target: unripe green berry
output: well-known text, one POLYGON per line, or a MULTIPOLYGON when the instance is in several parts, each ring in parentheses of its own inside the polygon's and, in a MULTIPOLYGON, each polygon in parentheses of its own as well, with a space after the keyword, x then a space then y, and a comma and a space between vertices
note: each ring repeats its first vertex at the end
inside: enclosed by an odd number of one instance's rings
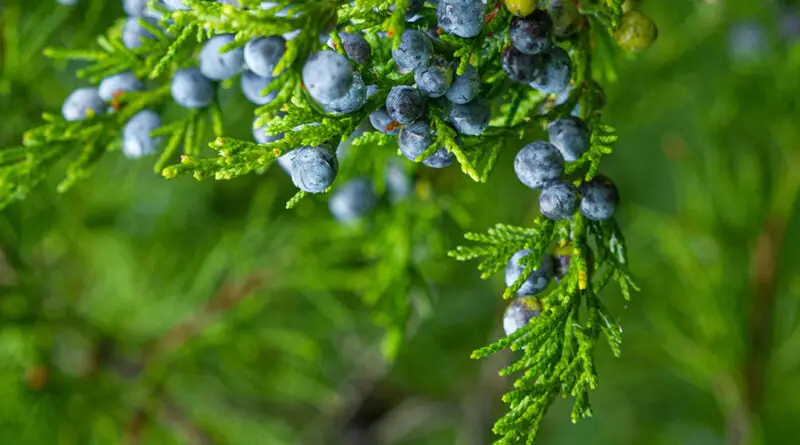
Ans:
POLYGON ((525 17, 531 14, 536 8, 537 0, 506 0, 505 4, 510 13, 518 17, 525 17))
POLYGON ((581 15, 577 5, 571 0, 552 0, 548 6, 548 11, 553 23, 553 34, 559 38, 566 38, 574 34, 578 30, 581 20, 581 15))
POLYGON ((658 33, 655 23, 648 17, 639 11, 631 10, 623 14, 619 27, 614 33, 614 37, 620 47, 625 51, 633 53, 638 53, 648 48, 656 41, 658 33))
POLYGON ((640 7, 641 0, 627 0, 622 4, 622 8, 623 12, 627 12, 631 10, 636 9, 639 5, 640 7))

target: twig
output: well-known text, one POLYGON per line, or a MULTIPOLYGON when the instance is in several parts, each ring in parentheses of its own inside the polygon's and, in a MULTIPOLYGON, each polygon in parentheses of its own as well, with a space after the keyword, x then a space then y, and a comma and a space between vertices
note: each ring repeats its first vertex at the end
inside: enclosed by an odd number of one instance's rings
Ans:
POLYGON ((181 407, 163 397, 161 401, 167 423, 171 424, 182 432, 186 440, 188 445, 213 445, 215 442, 195 425, 181 407))
POLYGON ((141 437, 142 431, 148 420, 147 412, 142 408, 136 410, 133 416, 126 427, 125 438, 124 443, 131 445, 137 445, 141 443, 141 437))
POLYGON ((246 297, 262 286, 266 280, 263 276, 251 275, 240 284, 224 284, 212 299, 207 302, 202 308, 169 331, 151 346, 144 351, 142 361, 145 366, 158 356, 175 350, 179 348, 209 325, 221 314, 235 306, 246 297))
POLYGON ((744 387, 742 397, 743 406, 736 412, 730 413, 728 420, 728 444, 739 445, 748 443, 752 440, 753 427, 759 420, 762 408, 765 367, 771 354, 777 276, 780 251, 785 230, 785 222, 771 215, 764 222, 751 257, 750 272, 750 298, 747 309, 747 348, 746 357, 741 370, 744 387))

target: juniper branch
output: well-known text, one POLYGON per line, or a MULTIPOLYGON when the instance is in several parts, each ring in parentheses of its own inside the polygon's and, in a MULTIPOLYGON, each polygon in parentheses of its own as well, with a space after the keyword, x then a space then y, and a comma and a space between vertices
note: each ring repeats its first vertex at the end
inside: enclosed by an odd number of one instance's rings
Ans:
MULTIPOLYGON (((630 298, 630 289, 638 289, 626 268, 627 258, 624 239, 615 222, 599 223, 587 220, 577 213, 570 221, 549 222, 541 217, 529 228, 498 225, 484 234, 467 233, 465 238, 478 244, 458 247, 449 254, 459 260, 483 259, 478 267, 484 280, 503 268, 513 253, 523 249, 532 250, 518 262, 525 266, 518 279, 504 290, 505 299, 514 296, 552 244, 573 246, 568 270, 555 289, 537 296, 544 306, 542 313, 520 329, 473 353, 472 358, 482 358, 505 349, 523 351, 522 356, 501 371, 501 375, 519 374, 513 388, 502 398, 509 406, 508 412, 495 424, 494 431, 499 437, 495 444, 533 443, 545 414, 558 395, 575 397, 571 417, 573 422, 592 414, 588 395, 598 384, 593 355, 600 333, 604 334, 613 353, 618 356, 621 352, 622 329, 610 314, 598 296, 612 278, 618 283, 624 298, 630 298), (599 250, 597 255, 591 255, 590 236, 599 250), (586 307, 586 317, 581 321, 579 309, 582 304, 586 307), (590 268, 590 257, 598 257, 597 264, 590 268)), ((568 164, 566 174, 587 171, 575 181, 578 185, 593 178, 597 173, 602 157, 612 152, 611 145, 617 138, 612 127, 601 123, 602 113, 597 98, 601 93, 592 76, 589 40, 586 34, 581 34, 571 48, 577 68, 576 87, 561 105, 548 105, 546 96, 513 88, 507 91, 508 99, 502 116, 496 116, 492 123, 518 129, 524 135, 524 127, 564 116, 580 102, 580 116, 587 117, 591 134, 590 149, 575 162, 568 164), (542 107, 550 108, 539 116, 527 117, 527 111, 542 107)), ((618 6, 602 11, 609 24, 616 24, 620 13, 618 6)))

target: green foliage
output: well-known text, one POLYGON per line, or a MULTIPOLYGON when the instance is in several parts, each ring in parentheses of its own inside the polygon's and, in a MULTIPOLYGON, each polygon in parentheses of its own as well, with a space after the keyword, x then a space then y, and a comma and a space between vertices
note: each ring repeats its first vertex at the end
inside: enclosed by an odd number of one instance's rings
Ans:
MULTIPOLYGON (((391 4, 363 0, 347 6, 342 2, 280 3, 268 11, 256 7, 258 2, 242 2, 243 9, 208 1, 188 0, 189 10, 165 14, 163 29, 141 22, 155 37, 132 51, 121 44, 121 20, 115 23, 92 50, 45 50, 45 54, 56 60, 89 62, 77 75, 93 83, 113 74, 128 71, 158 81, 163 86, 141 93, 128 93, 116 100, 110 113, 77 122, 65 122, 57 116, 45 115, 46 124, 26 132, 22 148, 3 151, 4 204, 23 197, 44 175, 44 170, 71 151, 77 152, 57 190, 64 192, 88 175, 105 152, 118 150, 122 125, 140 110, 169 108, 167 81, 177 69, 189 65, 202 44, 214 34, 231 34, 235 37, 228 50, 254 38, 301 30, 295 39, 291 39, 266 91, 277 93, 274 101, 257 109, 255 125, 268 125, 268 135, 284 134, 283 139, 263 145, 227 137, 218 97, 209 108, 185 112, 155 132, 167 141, 154 169, 168 179, 188 174, 197 179, 231 179, 268 169, 279 156, 300 146, 317 146, 351 140, 353 152, 385 145, 390 141, 373 131, 361 136, 353 134, 369 114, 381 107, 391 86, 413 83, 412 76, 395 73, 390 49, 397 46, 405 26, 406 0, 391 4), (310 52, 320 49, 318 35, 330 32, 336 50, 344 52, 335 24, 364 33, 372 48, 372 63, 356 67, 367 84, 376 85, 377 91, 360 111, 342 116, 324 112, 304 91, 299 71, 310 52), (201 150, 209 124, 216 139, 208 145, 218 156, 203 157, 201 150), (377 33, 385 30, 394 42, 387 46, 377 33), (180 152, 180 163, 169 165, 180 152), (288 6, 288 13, 280 17, 279 12, 288 6)), ((504 398, 511 410, 494 426, 504 444, 525 437, 532 443, 542 418, 557 394, 576 396, 573 420, 589 415, 588 391, 597 387, 592 354, 599 332, 605 331, 614 351, 619 353, 619 330, 596 296, 611 276, 621 284, 625 297, 633 283, 625 269, 624 245, 617 230, 592 226, 577 216, 571 223, 552 223, 540 217, 534 228, 524 229, 500 225, 487 236, 467 235, 487 246, 458 249, 452 254, 461 260, 487 256, 480 267, 484 278, 500 269, 514 251, 528 247, 537 260, 529 262, 524 272, 530 272, 553 242, 574 247, 569 274, 544 300, 547 308, 540 324, 474 353, 477 359, 506 347, 527 349, 524 358, 502 372, 523 371, 513 391, 504 398), (606 275, 592 288, 586 253, 590 247, 586 233, 593 233, 600 254, 598 266, 606 275), (584 303, 590 312, 584 325, 579 328, 578 310, 584 303)), ((585 172, 587 181, 598 172, 600 159, 611 152, 610 144, 617 139, 612 128, 601 123, 600 87, 592 79, 590 33, 594 26, 615 26, 620 12, 619 5, 589 9, 584 31, 564 43, 573 62, 573 89, 560 105, 526 87, 509 85, 499 64, 501 50, 509 44, 505 30, 511 14, 494 1, 486 6, 492 10, 484 30, 473 40, 443 35, 437 49, 459 60, 458 74, 470 63, 482 72, 484 92, 506 104, 493 114, 492 128, 480 137, 460 137, 441 117, 442 109, 431 105, 427 114, 437 138, 415 161, 421 162, 441 147, 454 154, 464 173, 476 182, 487 182, 502 149, 518 143, 550 121, 568 114, 578 103, 592 133, 591 148, 567 173, 585 172)), ((435 228, 425 225, 436 213, 417 203, 418 209, 404 204, 384 224, 372 228, 377 245, 385 249, 385 242, 396 243, 394 255, 384 256, 374 249, 375 265, 370 274, 378 280, 356 290, 373 310, 372 319, 387 330, 382 348, 387 359, 396 356, 409 312, 407 296, 414 275, 424 276, 410 254, 412 245, 419 243, 408 229, 426 232, 435 228)), ((349 154, 349 158, 373 159, 373 163, 344 163, 340 181, 359 172, 378 177, 386 157, 349 154)), ((414 27, 436 27, 436 16, 427 8, 414 27)), ((295 208, 306 195, 301 191, 288 200, 286 208, 295 208)), ((509 299, 522 284, 522 278, 504 292, 509 299)), ((331 258, 343 255, 338 248, 331 258)))
MULTIPOLYGON (((218 101, 208 108, 204 120, 194 115, 176 120, 157 132, 169 141, 154 168, 168 178, 189 174, 197 178, 232 179, 248 173, 265 171, 280 154, 302 145, 318 145, 333 140, 347 140, 367 115, 381 107, 392 85, 413 83, 413 76, 396 73, 390 49, 376 33, 386 31, 395 36, 394 45, 398 44, 404 26, 406 2, 389 3, 366 1, 344 6, 341 2, 314 2, 291 5, 287 18, 280 13, 290 2, 268 10, 254 7, 261 2, 241 3, 255 8, 248 10, 200 0, 187 3, 193 9, 165 15, 173 22, 162 21, 164 31, 141 21, 156 37, 134 50, 125 48, 120 39, 122 21, 118 21, 97 42, 98 50, 46 49, 45 54, 57 60, 75 60, 90 64, 78 71, 78 76, 94 83, 110 75, 127 71, 162 82, 168 80, 176 69, 189 64, 203 42, 215 34, 235 34, 235 40, 230 46, 240 46, 253 37, 279 35, 299 29, 301 34, 287 42, 286 53, 275 70, 275 78, 264 92, 277 92, 276 99, 256 110, 256 125, 269 125, 269 135, 290 131, 283 140, 261 145, 225 137, 218 101), (299 71, 308 54, 320 48, 317 36, 330 30, 334 22, 352 31, 363 31, 372 48, 372 64, 356 67, 366 83, 376 85, 378 91, 361 111, 340 117, 326 113, 304 93, 299 71), (208 120, 216 140, 209 145, 220 157, 206 158, 200 156, 208 120), (180 154, 180 164, 167 165, 180 154)), ((498 123, 485 137, 456 140, 455 132, 442 122, 437 108, 431 107, 429 117, 438 133, 436 141, 416 162, 422 161, 441 146, 454 153, 464 172, 475 181, 486 182, 503 146, 507 146, 514 134, 521 135, 531 121, 543 123, 567 114, 578 102, 581 96, 590 97, 598 87, 576 88, 567 101, 545 113, 530 117, 528 112, 540 107, 546 98, 525 87, 506 88, 498 54, 508 43, 505 27, 510 16, 504 8, 490 4, 496 14, 476 39, 463 39, 444 35, 438 49, 460 59, 459 73, 470 63, 482 70, 487 94, 501 93, 510 105, 495 113, 493 121, 498 123)), ((88 176, 93 162, 106 152, 117 149, 119 130, 128 117, 146 107, 164 108, 167 90, 157 88, 157 92, 124 95, 116 106, 121 112, 71 124, 63 134, 58 118, 51 118, 52 123, 30 131, 25 146, 34 144, 52 155, 31 153, 31 149, 19 149, 17 156, 7 160, 3 171, 9 178, 3 203, 22 198, 41 175, 33 175, 71 150, 72 146, 87 140, 91 142, 71 165, 63 191, 77 179, 88 176), (97 128, 105 129, 101 138, 97 128)), ((590 70, 588 38, 584 33, 579 43, 566 41, 576 62, 574 84, 583 86, 590 70)), ((609 152, 607 147, 598 145, 587 155, 592 171, 596 171, 601 154, 609 152)), ((427 8, 415 26, 435 27, 435 13, 427 8)), ((336 41, 339 35, 335 30, 331 34, 336 41)))
POLYGON ((512 298, 530 273, 537 267, 542 256, 550 254, 550 248, 554 243, 572 248, 569 270, 559 283, 545 295, 539 294, 538 299, 544 304, 544 311, 529 324, 510 335, 472 353, 472 358, 481 359, 507 348, 524 351, 523 357, 500 371, 502 376, 521 372, 512 389, 503 398, 511 410, 495 424, 494 432, 503 437, 496 443, 511 444, 523 439, 532 444, 545 414, 558 395, 576 398, 571 415, 573 422, 592 414, 589 402, 589 391, 597 387, 598 380, 594 365, 594 348, 601 333, 605 335, 615 356, 620 355, 622 330, 597 296, 612 278, 618 282, 626 299, 636 286, 626 269, 627 255, 618 228, 612 223, 592 223, 578 215, 571 221, 552 222, 540 216, 531 228, 498 225, 486 234, 467 234, 465 238, 482 244, 478 246, 460 247, 449 254, 459 260, 486 257, 479 266, 485 279, 503 268, 513 253, 524 248, 532 252, 519 260, 527 263, 519 278, 504 292, 504 298, 512 298), (590 244, 595 245, 599 255, 597 264, 603 265, 601 270, 592 271, 588 263, 590 244), (580 308, 586 306, 587 316, 581 321, 580 308))
MULTIPOLYGON (((341 420, 374 391, 393 393, 380 444, 486 443, 487 422, 494 421, 499 443, 531 442, 535 436, 549 443, 722 443, 723 429, 747 443, 783 443, 794 434, 797 343, 795 263, 797 180, 792 168, 798 136, 794 118, 798 45, 773 46, 761 65, 726 67, 726 20, 753 12, 749 2, 686 4, 644 2, 646 10, 668 31, 652 50, 634 63, 621 58, 609 33, 620 20, 622 1, 580 1, 586 27, 565 45, 575 65, 572 92, 563 103, 525 87, 505 85, 496 57, 508 42, 502 30, 510 16, 493 1, 486 6, 495 16, 475 40, 443 36, 436 49, 481 70, 486 93, 502 102, 484 136, 457 138, 433 107, 428 114, 438 138, 426 155, 442 147, 455 154, 463 173, 407 168, 416 190, 402 203, 381 203, 373 218, 351 228, 332 224, 321 202, 282 185, 283 175, 264 176, 276 157, 298 146, 351 141, 336 184, 358 176, 370 176, 383 197, 387 164, 394 155, 394 138, 358 128, 364 117, 382 103, 391 85, 414 83, 410 76, 396 73, 389 53, 405 27, 435 23, 433 8, 427 5, 419 25, 404 22, 406 1, 300 2, 290 18, 273 15, 291 2, 279 2, 274 11, 243 11, 213 2, 190 0, 193 11, 172 13, 174 22, 144 47, 131 52, 120 45, 118 20, 91 45, 100 19, 120 12, 112 2, 86 1, 74 9, 14 1, 3 1, 2 92, 4 119, 0 157, 0 243, 4 257, 0 264, 2 443, 134 443, 340 443, 341 420), (516 187, 509 164, 515 149, 540 136, 545 123, 569 114, 576 104, 592 130, 591 149, 566 171, 576 185, 610 168, 624 195, 620 223, 552 222, 526 213, 532 192, 516 187), (201 44, 213 34, 235 32, 237 46, 254 36, 277 35, 299 28, 305 31, 292 42, 268 89, 279 97, 254 113, 274 133, 289 131, 284 139, 263 146, 247 141, 252 110, 229 98, 229 80, 209 109, 190 112, 170 105, 167 82, 174 70, 191 64, 201 44), (517 249, 533 250, 522 277, 552 248, 571 250, 571 266, 565 278, 538 296, 545 310, 527 326, 505 338, 492 331, 504 300, 445 258, 453 232, 495 225, 449 253, 458 260, 478 259, 482 278, 494 277, 517 249), (323 47, 315 37, 336 20, 344 31, 363 31, 372 48, 372 65, 354 67, 379 90, 362 111, 346 117, 327 114, 305 95, 298 72, 307 54, 323 47), (155 89, 121 97, 116 112, 74 124, 49 114, 37 125, 41 109, 55 109, 74 83, 62 73, 56 82, 47 73, 52 62, 76 70, 87 83, 127 69, 154 79, 155 89), (147 167, 118 161, 120 127, 133 112, 154 107, 165 116, 163 151, 147 167), (453 416, 450 412, 484 412, 501 391, 506 407, 491 410, 492 419, 453 416), (601 420, 561 429, 559 419, 584 417, 601 410, 601 420), (648 297, 627 306, 634 284, 630 270, 635 271, 648 297), (626 327, 626 355, 618 362, 604 356, 621 354, 621 317, 626 327), (47 44, 86 50, 47 49, 50 63, 39 57, 47 44), (180 176, 238 181, 189 183, 180 176), (570 415, 561 416, 560 398, 569 398, 570 415), (515 377, 494 382, 483 370, 515 377), (603 109, 600 82, 608 93, 609 110, 603 109), (416 434, 400 438, 409 421, 416 434), (66 170, 54 184, 48 172, 66 170), (72 191, 54 198, 49 190, 72 191)), ((513 297, 521 281, 504 290, 504 298, 513 297)))
MULTIPOLYGON (((622 330, 597 296, 611 279, 618 283, 625 298, 630 300, 630 291, 637 288, 627 269, 627 257, 625 243, 615 223, 592 223, 577 215, 570 221, 553 222, 543 217, 538 217, 531 228, 515 227, 499 224, 485 235, 468 233, 466 239, 481 243, 477 246, 460 246, 449 254, 461 261, 485 257, 478 267, 484 279, 505 268, 509 258, 518 250, 527 249, 531 252, 519 261, 527 263, 516 282, 507 288, 502 296, 506 299, 514 297, 530 273, 538 267, 542 257, 550 254, 551 245, 573 246, 568 274, 545 296, 538 296, 545 306, 544 312, 525 327, 485 348, 473 352, 472 357, 480 359, 506 348, 525 351, 522 358, 502 370, 501 375, 521 373, 511 390, 502 398, 509 406, 509 412, 494 424, 494 432, 501 437, 496 444, 514 444, 521 440, 530 444, 534 442, 545 414, 558 396, 576 398, 570 417, 575 422, 592 414, 589 402, 589 391, 596 389, 598 380, 594 364, 594 348, 601 332, 605 335, 614 354, 620 355, 622 330), (592 244, 599 254, 593 271, 588 266, 592 244), (588 314, 582 322, 578 312, 583 304, 588 314)), ((575 88, 565 102, 540 116, 544 123, 566 115, 580 102, 580 113, 591 129, 590 149, 575 162, 567 166, 566 175, 586 173, 576 177, 575 185, 592 179, 598 172, 602 157, 613 152, 610 144, 617 140, 614 128, 601 123, 603 105, 600 99, 604 93, 593 79, 588 34, 582 32, 572 43, 569 49, 577 74, 573 80, 581 88, 575 88)), ((527 112, 543 105, 545 100, 520 88, 513 92, 504 117, 506 126, 525 128, 529 123, 524 120, 515 125, 519 111, 527 112)), ((621 11, 617 8, 595 10, 595 17, 612 27, 621 11)))

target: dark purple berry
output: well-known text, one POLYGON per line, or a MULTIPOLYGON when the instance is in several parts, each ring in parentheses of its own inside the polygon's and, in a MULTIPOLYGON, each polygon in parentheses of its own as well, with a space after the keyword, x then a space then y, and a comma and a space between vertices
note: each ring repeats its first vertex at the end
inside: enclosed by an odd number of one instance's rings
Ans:
POLYGON ((334 51, 325 50, 312 54, 307 60, 302 70, 302 80, 311 97, 321 104, 327 104, 346 95, 352 86, 354 75, 350 62, 343 56, 334 51))
MULTIPOLYGON (((349 58, 361 65, 369 63, 371 56, 371 48, 365 38, 359 33, 349 33, 341 32, 340 36, 345 52, 349 58)), ((333 41, 331 38, 328 43, 329 47, 333 47, 333 41)))
POLYGON ((258 38, 248 41, 244 48, 243 53, 244 61, 250 70, 254 73, 265 78, 271 78, 275 76, 274 71, 285 53, 286 49, 286 43, 285 39, 279 36, 271 36, 264 38, 258 38))
POLYGON ((550 143, 556 147, 562 155, 566 162, 573 162, 580 158, 589 148, 590 140, 589 129, 585 122, 579 118, 570 116, 551 122, 548 126, 548 132, 550 143))
POLYGON ((506 75, 513 81, 520 83, 529 83, 536 79, 539 74, 539 65, 537 56, 526 54, 521 52, 512 46, 508 46, 501 55, 501 66, 506 75))
MULTIPOLYGON (((544 255, 541 259, 538 268, 533 270, 527 277, 517 292, 519 296, 536 294, 544 290, 548 285, 553 276, 553 264, 550 255, 544 255)), ((507 264, 505 272, 505 282, 507 287, 511 287, 520 277, 524 270, 527 261, 519 264, 520 260, 532 253, 530 250, 520 250, 513 254, 507 264)))
POLYGON ((509 29, 509 35, 512 45, 518 50, 526 54, 538 54, 549 48, 551 44, 550 39, 553 24, 548 14, 544 10, 537 9, 533 13, 526 17, 516 17, 512 19, 509 29))
POLYGON ((438 56, 433 58, 430 64, 426 67, 416 70, 414 78, 417 85, 418 90, 427 96, 436 98, 444 95, 452 84, 453 78, 453 70, 450 63, 438 56))
POLYGON ((580 211, 588 219, 599 221, 606 220, 613 216, 619 203, 619 193, 617 187, 609 178, 599 175, 580 186, 581 200, 580 211))
POLYGON ((401 124, 411 124, 422 116, 425 111, 425 102, 419 91, 412 87, 408 86, 393 86, 388 95, 386 101, 386 108, 391 118, 401 124))
POLYGON ((556 181, 545 186, 540 194, 539 201, 540 212, 546 217, 553 220, 561 220, 570 219, 578 209, 579 205, 579 200, 578 191, 571 183, 564 181, 556 181))
POLYGON ((477 36, 479 34, 485 19, 485 4, 480 0, 440 0, 437 9, 438 26, 447 33, 464 38, 469 38, 477 36))
POLYGON ((561 155, 556 148, 552 144, 542 141, 536 141, 527 145, 516 155, 514 163, 514 170, 519 180, 528 187, 535 189, 540 189, 549 183, 560 179, 564 169, 564 161, 561 155))
POLYGON ((391 118, 385 108, 382 108, 370 114, 369 119, 371 124, 375 130, 388 135, 397 135, 399 132, 400 124, 391 118))
POLYGON ((571 74, 571 62, 567 53, 561 48, 556 46, 538 56, 537 68, 534 76, 529 85, 535 89, 547 94, 554 94, 563 92, 568 88, 571 74))
POLYGON ((449 120, 458 132, 464 135, 477 136, 481 134, 488 128, 491 112, 491 108, 489 104, 482 100, 475 100, 466 104, 452 104, 449 114, 449 120))
MULTIPOLYGON (((413 124, 404 126, 400 132, 398 143, 401 153, 408 159, 413 161, 427 149, 434 141, 434 137, 427 123, 427 122, 420 120, 413 124)), ((432 168, 443 168, 452 164, 455 160, 455 156, 444 148, 440 148, 427 158, 422 161, 422 164, 432 168)))
MULTIPOLYGON (((446 98, 451 102, 455 104, 464 104, 470 102, 478 95, 480 88, 480 76, 477 70, 472 65, 468 65, 462 75, 456 75, 450 87, 446 92, 446 98)), ((454 64, 453 72, 455 73, 458 65, 454 64)))
POLYGON ((336 177, 338 170, 338 162, 336 156, 324 147, 302 147, 294 151, 291 160, 291 175, 293 183, 300 189, 309 193, 322 193, 332 184, 336 177))
POLYGON ((416 71, 425 67, 429 64, 433 53, 433 46, 430 39, 427 35, 420 31, 412 29, 407 29, 403 33, 399 47, 392 51, 392 56, 400 70, 406 72, 416 71))

